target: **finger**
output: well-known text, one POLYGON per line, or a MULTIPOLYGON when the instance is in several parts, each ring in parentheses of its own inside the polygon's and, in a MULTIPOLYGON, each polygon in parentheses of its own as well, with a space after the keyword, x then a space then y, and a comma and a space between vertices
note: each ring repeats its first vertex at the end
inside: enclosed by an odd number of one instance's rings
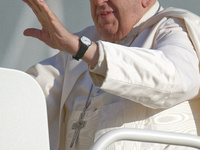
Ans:
POLYGON ((25 2, 29 5, 29 8, 30 6, 36 15, 43 28, 48 28, 48 26, 46 25, 50 24, 51 21, 56 19, 57 21, 58 19, 52 11, 48 5, 44 0, 22 0, 25 2))
POLYGON ((37 1, 38 5, 38 6, 42 12, 43 16, 44 18, 45 16, 46 21, 50 22, 51 21, 57 19, 58 21, 58 19, 51 9, 50 8, 46 1, 42 0, 34 0, 37 1))
POLYGON ((33 11, 36 15, 37 16, 41 11, 39 7, 37 5, 33 0, 23 0, 33 11))
POLYGON ((49 12, 50 10, 50 8, 49 8, 47 3, 45 1, 33 0, 22 0, 25 2, 29 5, 35 14, 41 24, 43 28, 47 28, 47 24, 49 23, 49 21, 48 15, 46 11, 47 8, 49 12))
POLYGON ((41 16, 41 12, 42 12, 35 2, 32 0, 23 0, 32 10, 36 16, 38 20, 41 24, 43 27, 44 25, 44 21, 45 23, 44 19, 45 18, 41 16))
POLYGON ((26 29, 23 34, 26 36, 28 36, 36 38, 40 40, 41 40, 41 30, 33 28, 28 28, 30 29, 26 29))
POLYGON ((27 36, 33 37, 40 40, 41 41, 45 43, 49 46, 53 48, 57 48, 56 47, 54 44, 54 40, 51 39, 49 34, 45 29, 41 30, 40 30, 33 28, 28 28, 30 29, 26 29, 24 32, 24 35, 27 36))

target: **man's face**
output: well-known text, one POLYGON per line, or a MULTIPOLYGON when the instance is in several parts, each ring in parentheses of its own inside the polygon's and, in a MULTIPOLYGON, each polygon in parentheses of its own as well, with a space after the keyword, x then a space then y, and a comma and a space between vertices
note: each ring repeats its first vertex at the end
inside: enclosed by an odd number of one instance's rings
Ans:
POLYGON ((112 42, 120 40, 126 36, 137 22, 139 21, 143 14, 144 14, 143 9, 141 2, 141 0, 90 0, 92 18, 99 33, 105 40, 112 42))

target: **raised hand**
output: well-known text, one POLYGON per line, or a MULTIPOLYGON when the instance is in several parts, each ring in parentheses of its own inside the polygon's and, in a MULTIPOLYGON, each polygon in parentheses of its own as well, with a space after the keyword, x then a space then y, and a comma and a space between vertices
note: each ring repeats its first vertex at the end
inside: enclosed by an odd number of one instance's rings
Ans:
POLYGON ((40 29, 30 28, 25 30, 24 33, 25 36, 30 36, 38 39, 42 41, 51 47, 57 49, 64 51, 67 51, 68 53, 75 54, 78 49, 79 44, 78 41, 78 37, 70 33, 63 25, 57 17, 52 11, 48 5, 44 0, 23 0, 33 11, 41 24, 42 28, 40 31, 40 29))
MULTIPOLYGON (((40 29, 30 28, 25 30, 24 33, 25 36, 30 36, 38 39, 42 41, 51 47, 59 50, 64 51, 74 56, 78 51, 80 46, 80 42, 79 37, 70 33, 63 25, 57 17, 52 11, 48 5, 45 1, 46 0, 23 0, 33 11, 41 24, 42 27, 41 31, 40 29)), ((93 42, 92 43, 92 44, 87 51, 82 59, 92 67, 93 67, 97 64, 99 55, 98 50, 97 44, 93 42)))

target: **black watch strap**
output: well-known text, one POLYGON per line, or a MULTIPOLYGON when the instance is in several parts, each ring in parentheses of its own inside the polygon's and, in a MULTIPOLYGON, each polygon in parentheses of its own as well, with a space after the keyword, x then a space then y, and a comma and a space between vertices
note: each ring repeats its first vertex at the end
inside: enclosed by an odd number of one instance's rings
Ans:
POLYGON ((81 42, 80 48, 76 55, 75 56, 71 56, 76 60, 77 60, 81 59, 84 55, 88 48, 87 45, 86 45, 81 42))
MULTIPOLYGON (((88 48, 91 44, 88 45, 82 42, 82 40, 80 39, 80 43, 81 43, 80 47, 77 53, 75 56, 72 56, 72 58, 73 58, 78 61, 80 59, 83 57, 88 48)), ((86 37, 84 37, 85 39, 86 37)), ((90 40, 87 38, 88 40, 90 40)), ((82 38, 82 37, 81 37, 82 38)), ((90 42, 91 42, 91 41, 90 42)))

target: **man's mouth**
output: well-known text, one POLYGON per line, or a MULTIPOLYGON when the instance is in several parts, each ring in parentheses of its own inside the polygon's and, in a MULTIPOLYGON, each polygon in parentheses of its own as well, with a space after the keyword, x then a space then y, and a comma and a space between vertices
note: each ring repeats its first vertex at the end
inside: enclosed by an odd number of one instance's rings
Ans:
POLYGON ((100 14, 100 15, 102 18, 106 18, 113 14, 115 12, 111 11, 102 11, 100 14))

